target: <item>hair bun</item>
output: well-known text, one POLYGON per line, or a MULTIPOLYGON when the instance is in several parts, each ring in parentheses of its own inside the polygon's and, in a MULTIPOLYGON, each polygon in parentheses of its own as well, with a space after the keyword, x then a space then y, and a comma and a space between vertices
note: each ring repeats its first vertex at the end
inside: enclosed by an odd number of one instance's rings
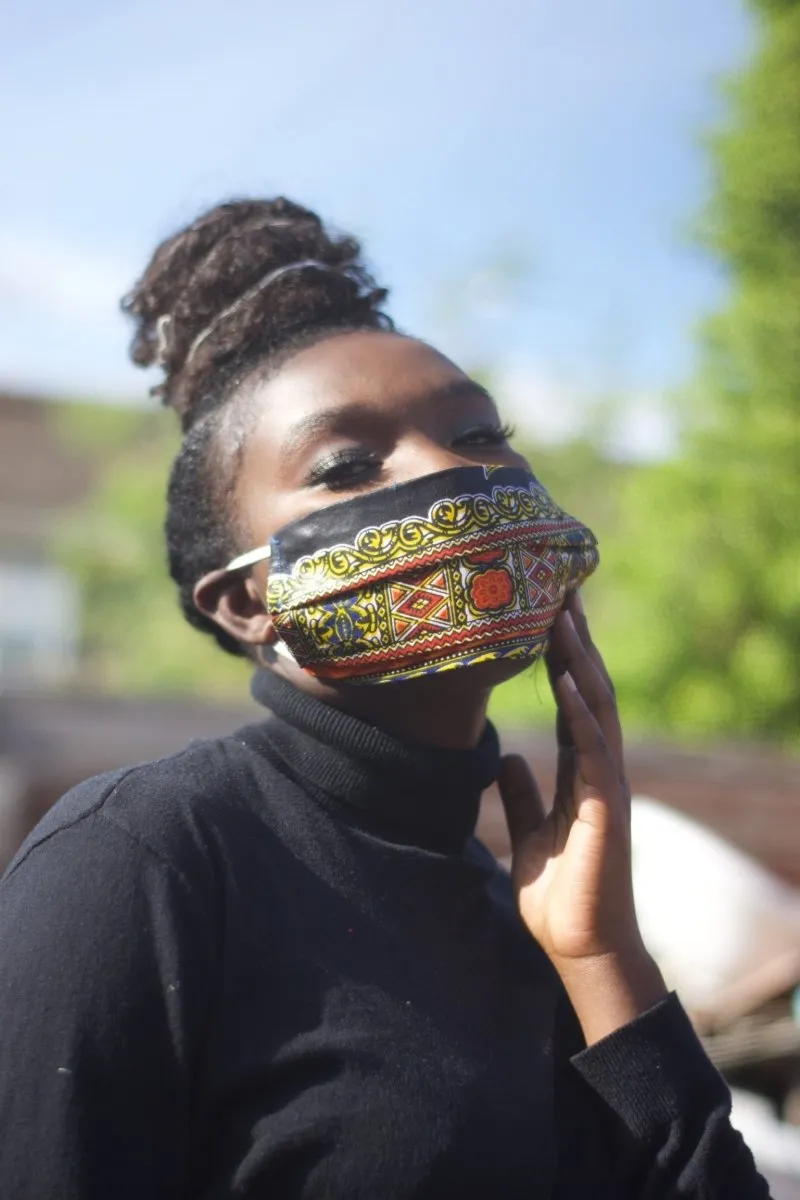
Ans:
POLYGON ((352 237, 332 234, 315 213, 283 197, 270 200, 236 200, 220 204, 159 245, 140 280, 122 302, 122 309, 137 324, 129 353, 134 363, 145 368, 156 364, 164 369, 164 381, 156 391, 178 411, 185 429, 205 410, 209 379, 220 369, 237 371, 256 358, 274 354, 303 332, 326 327, 392 327, 389 318, 379 310, 388 292, 379 288, 361 258, 361 245, 352 237), (301 265, 320 264, 322 270, 301 270, 301 265))

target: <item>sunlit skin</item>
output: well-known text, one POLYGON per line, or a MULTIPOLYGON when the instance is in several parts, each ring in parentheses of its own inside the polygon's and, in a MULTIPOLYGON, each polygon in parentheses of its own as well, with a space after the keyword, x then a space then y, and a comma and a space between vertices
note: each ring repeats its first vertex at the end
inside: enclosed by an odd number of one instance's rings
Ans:
MULTIPOLYGON (((490 464, 530 466, 510 445, 492 398, 451 362, 423 342, 393 333, 369 331, 338 334, 298 352, 273 374, 244 382, 238 402, 247 430, 233 502, 242 551, 267 543, 274 532, 295 518, 367 491, 456 466, 490 464)), ((631 1020, 666 994, 659 972, 642 943, 635 915, 631 878, 630 799, 624 769, 621 731, 613 690, 601 658, 592 643, 580 600, 570 595, 553 630, 546 661, 559 712, 559 784, 548 815, 526 762, 515 755, 503 759, 499 783, 512 841, 512 878, 523 921, 553 962, 571 998, 589 1044, 631 1020)), ((239 573, 211 572, 195 588, 195 604, 248 648, 254 659, 290 680, 295 686, 405 738, 436 745, 469 748, 480 740, 492 688, 521 669, 518 664, 490 663, 409 682, 371 686, 324 683, 272 651, 277 636, 264 603, 268 564, 263 562, 239 573)))

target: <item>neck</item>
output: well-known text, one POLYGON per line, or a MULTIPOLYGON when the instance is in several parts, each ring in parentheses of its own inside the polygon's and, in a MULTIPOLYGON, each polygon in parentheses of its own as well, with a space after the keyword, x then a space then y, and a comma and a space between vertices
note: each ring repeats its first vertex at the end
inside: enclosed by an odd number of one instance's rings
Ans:
POLYGON ((487 708, 492 688, 490 681, 484 684, 473 678, 466 687, 465 671, 456 670, 399 684, 363 685, 329 684, 281 661, 270 668, 297 688, 330 705, 372 724, 401 739, 424 745, 449 749, 471 749, 477 746, 485 729, 487 708))
MULTIPOLYGON (((485 721, 476 745, 464 748, 419 743, 420 728, 414 728, 412 738, 403 738, 376 723, 385 719, 370 712, 366 719, 324 700, 307 687, 301 689, 284 673, 263 669, 256 672, 251 683, 252 696, 271 711, 269 719, 241 732, 257 746, 269 742, 270 753, 286 763, 293 777, 307 785, 310 794, 345 806, 349 820, 367 820, 367 827, 385 838, 439 852, 460 854, 474 833, 483 791, 497 780, 500 758, 499 739, 490 721, 485 721)), ((372 692, 391 689, 378 685, 357 690, 372 692)), ((404 694, 408 685, 404 683, 392 689, 404 694)))

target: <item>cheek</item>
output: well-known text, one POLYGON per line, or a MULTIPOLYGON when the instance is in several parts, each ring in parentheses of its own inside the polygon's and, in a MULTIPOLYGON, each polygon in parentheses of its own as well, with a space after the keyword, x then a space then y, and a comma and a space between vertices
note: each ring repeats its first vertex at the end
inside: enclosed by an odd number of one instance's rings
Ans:
POLYGON ((245 550, 268 543, 273 534, 288 524, 328 505, 330 501, 324 494, 308 490, 282 490, 272 486, 256 476, 248 478, 242 476, 236 491, 235 504, 237 515, 237 526, 240 531, 240 537, 248 541, 245 550))
POLYGON ((524 470, 533 471, 529 461, 524 455, 519 452, 511 445, 506 452, 509 464, 524 470))
POLYGON ((237 478, 233 498, 236 521, 239 537, 247 542, 245 550, 268 543, 273 533, 292 519, 298 511, 298 493, 281 488, 277 483, 275 464, 262 455, 246 454, 237 478))

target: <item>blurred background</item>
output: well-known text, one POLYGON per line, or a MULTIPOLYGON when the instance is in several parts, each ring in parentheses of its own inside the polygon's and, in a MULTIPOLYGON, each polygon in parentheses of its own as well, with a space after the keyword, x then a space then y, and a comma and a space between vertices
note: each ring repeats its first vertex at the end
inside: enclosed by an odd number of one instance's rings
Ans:
MULTIPOLYGON (((164 566, 161 533, 165 479, 178 434, 126 357, 127 330, 117 308, 157 241, 223 197, 286 194, 363 239, 401 327, 433 341, 490 386, 545 486, 599 535, 603 561, 584 598, 619 691, 634 791, 656 798, 671 830, 712 829, 734 855, 724 888, 742 889, 742 850, 789 932, 758 964, 760 989, 706 1005, 708 1036, 747 1025, 750 1050, 720 1051, 768 1072, 758 1087, 779 1113, 799 1121, 800 1045, 790 1000, 800 977, 800 483, 800 0, 494 0, 435 0, 392 6, 353 0, 282 7, 246 0, 77 0, 69 6, 33 0, 0 16, 3 186, 0 190, 0 868, 39 815, 73 782, 110 767, 172 751, 191 738, 226 731, 253 715, 244 665, 227 659, 181 621, 164 566), (756 1011, 782 1023, 784 1041, 768 1053, 751 1026, 756 1011)), ((493 711, 510 745, 529 754, 546 784, 552 775, 552 707, 544 673, 534 670, 498 690, 493 711)), ((506 837, 495 799, 488 797, 480 830, 499 855, 506 837)), ((709 879, 701 853, 696 872, 699 898, 709 879)), ((766 947, 767 916, 749 938, 766 947)))

